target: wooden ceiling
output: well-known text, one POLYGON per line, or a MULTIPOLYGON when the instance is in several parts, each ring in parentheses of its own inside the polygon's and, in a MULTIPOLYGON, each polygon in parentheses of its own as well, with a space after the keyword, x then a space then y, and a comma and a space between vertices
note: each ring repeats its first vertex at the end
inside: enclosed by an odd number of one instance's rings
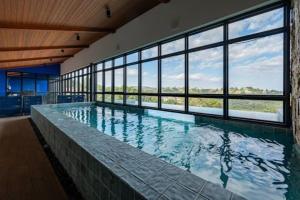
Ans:
POLYGON ((162 2, 168 2, 165 0, 0 0, 0 69, 23 67, 24 66, 35 66, 43 64, 61 63, 84 48, 88 48, 91 43, 108 34, 113 34, 120 27, 126 23, 162 2), (111 13, 111 17, 107 17, 107 7, 111 13), (79 33, 80 40, 76 39, 79 33))

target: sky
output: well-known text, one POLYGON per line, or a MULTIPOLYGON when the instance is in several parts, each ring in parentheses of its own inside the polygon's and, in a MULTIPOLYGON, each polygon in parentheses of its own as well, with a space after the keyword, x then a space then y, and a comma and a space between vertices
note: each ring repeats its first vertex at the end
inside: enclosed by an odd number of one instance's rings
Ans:
MULTIPOLYGON (((229 87, 253 87, 263 89, 271 89, 281 91, 283 90, 283 34, 277 34, 275 35, 232 44, 229 45, 229 87)), ((223 88, 223 46, 195 52, 188 54, 189 64, 189 83, 191 87, 210 89, 223 88)), ((281 27, 283 26, 283 9, 281 8, 275 10, 242 20, 229 24, 229 38, 233 38, 281 27)), ((184 55, 180 55, 162 59, 162 87, 184 87, 184 66, 185 60, 184 55)), ((223 41, 223 26, 192 35, 188 39, 190 48, 196 47, 223 41)), ((142 63, 142 86, 157 87, 157 61, 142 63)), ((184 50, 185 42, 183 38, 162 45, 162 55, 164 55, 184 50)), ((127 73, 127 81, 128 85, 133 86, 137 85, 138 78, 138 65, 128 66, 127 73)), ((158 52, 156 46, 142 51, 142 58, 145 59, 157 56, 158 52)), ((137 54, 133 54, 126 59, 129 61, 137 59, 137 54)))

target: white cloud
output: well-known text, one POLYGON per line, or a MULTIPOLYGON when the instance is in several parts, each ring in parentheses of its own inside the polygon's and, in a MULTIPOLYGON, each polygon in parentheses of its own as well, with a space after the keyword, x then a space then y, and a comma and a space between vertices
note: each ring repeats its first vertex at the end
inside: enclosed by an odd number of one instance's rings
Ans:
POLYGON ((255 16, 239 21, 233 23, 229 25, 229 38, 233 38, 245 35, 251 33, 255 33, 280 27, 283 25, 283 12, 282 8, 255 16))
POLYGON ((138 74, 138 70, 137 69, 127 68, 127 75, 130 76, 137 76, 138 74))
POLYGON ((193 35, 189 37, 189 48, 193 48, 210 44, 222 41, 223 39, 223 26, 222 26, 220 27, 219 27, 206 31, 193 35))
POLYGON ((185 42, 184 38, 180 39, 179 39, 162 45, 162 49, 161 52, 162 50, 162 55, 165 55, 171 53, 180 51, 184 50, 185 46, 185 42))

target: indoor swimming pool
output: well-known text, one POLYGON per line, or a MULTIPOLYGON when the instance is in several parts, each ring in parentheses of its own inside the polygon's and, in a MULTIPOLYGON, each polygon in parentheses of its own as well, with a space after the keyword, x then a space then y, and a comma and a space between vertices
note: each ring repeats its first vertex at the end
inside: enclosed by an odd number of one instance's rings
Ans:
POLYGON ((258 195, 262 199, 300 199, 299 181, 300 177, 300 164, 293 152, 293 143, 292 134, 281 128, 265 127, 246 124, 238 126, 228 122, 219 123, 223 120, 201 120, 202 117, 196 117, 192 115, 187 115, 154 110, 133 109, 119 106, 97 106, 93 104, 86 106, 61 106, 54 109, 78 121, 96 129, 105 134, 115 138, 187 171, 211 182, 216 183, 231 191, 248 199, 256 199, 258 195))

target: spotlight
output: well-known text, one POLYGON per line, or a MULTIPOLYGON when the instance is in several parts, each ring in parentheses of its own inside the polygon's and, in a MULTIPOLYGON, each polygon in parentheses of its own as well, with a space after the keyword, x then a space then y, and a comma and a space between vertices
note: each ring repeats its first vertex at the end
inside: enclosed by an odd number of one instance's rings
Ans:
POLYGON ((80 37, 79 33, 76 33, 76 40, 79 41, 80 41, 80 37))
POLYGON ((106 14, 107 18, 111 18, 111 11, 108 5, 105 6, 106 14))

